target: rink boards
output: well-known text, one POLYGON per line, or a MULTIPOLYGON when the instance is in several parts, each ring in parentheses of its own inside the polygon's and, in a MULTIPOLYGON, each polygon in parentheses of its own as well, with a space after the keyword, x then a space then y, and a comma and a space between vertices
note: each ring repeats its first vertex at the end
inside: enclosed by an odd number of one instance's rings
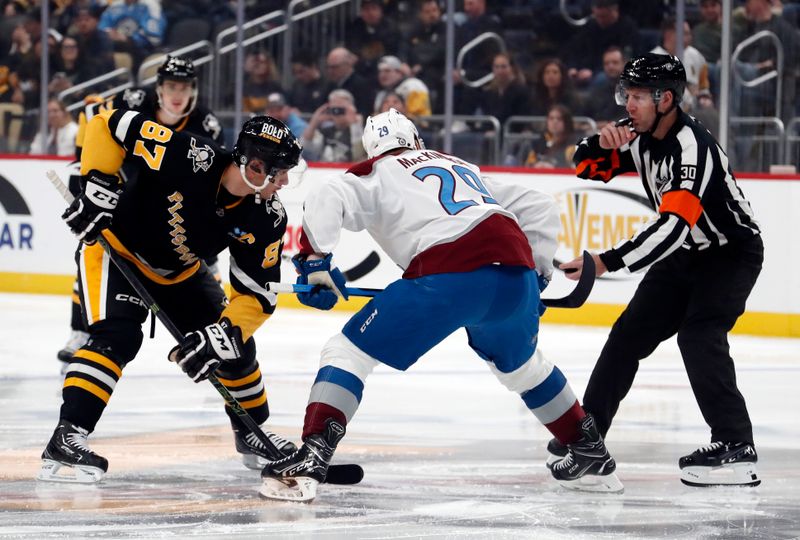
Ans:
MULTIPOLYGON (((75 241, 59 217, 66 204, 44 176, 47 169, 56 169, 65 177, 66 161, 18 156, 0 157, 0 291, 69 294, 73 282, 75 241)), ((800 279, 793 270, 800 262, 800 245, 793 237, 794 231, 800 230, 800 216, 791 210, 800 206, 800 176, 786 177, 744 174, 739 179, 741 188, 750 202, 763 231, 766 253, 764 269, 749 300, 746 314, 740 320, 734 331, 759 335, 800 336, 800 279)), ((535 172, 523 169, 488 168, 485 173, 509 182, 521 183, 554 196, 561 207, 562 230, 557 260, 571 260, 585 249, 596 252, 609 248, 633 234, 642 223, 653 217, 637 176, 620 177, 608 184, 579 180, 569 171, 535 172)), ((611 324, 632 295, 642 275, 622 271, 598 280, 588 303, 581 310, 549 310, 545 317, 548 322, 600 325, 611 324)), ((351 284, 363 287, 382 287, 400 276, 400 271, 366 233, 345 232, 335 254, 339 266, 346 270, 358 267, 368 273, 351 284), (373 251, 380 257, 374 268, 375 257, 368 258, 373 251)), ((306 194, 328 178, 344 171, 341 166, 315 165, 308 170, 300 187, 280 191, 289 222, 285 239, 284 281, 293 281, 294 271, 287 259, 297 251, 301 229, 302 203, 306 194)), ((574 284, 557 273, 545 296, 563 296, 574 284)), ((342 309, 355 309, 364 304, 363 299, 349 302, 342 309)), ((297 306, 296 300, 290 296, 281 299, 282 305, 297 306)))

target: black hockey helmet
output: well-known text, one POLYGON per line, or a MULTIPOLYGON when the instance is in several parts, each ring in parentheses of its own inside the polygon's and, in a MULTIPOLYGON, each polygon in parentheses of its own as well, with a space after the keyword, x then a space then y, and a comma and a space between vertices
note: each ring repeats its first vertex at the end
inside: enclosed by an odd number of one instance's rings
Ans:
POLYGON ((166 80, 173 80, 183 82, 189 82, 196 86, 197 80, 197 76, 193 62, 188 58, 168 56, 166 60, 157 70, 157 84, 160 85, 166 80))
POLYGON ((167 60, 160 66, 157 72, 157 79, 156 92, 160 108, 175 117, 182 118, 189 115, 196 107, 198 96, 197 77, 193 62, 188 58, 167 56, 167 60), (181 112, 169 110, 165 104, 162 93, 162 86, 166 80, 190 83, 192 88, 192 94, 189 102, 185 109, 181 112))
POLYGON ((664 91, 672 91, 675 105, 680 104, 684 94, 687 82, 685 69, 680 59, 675 56, 662 54, 647 53, 632 59, 627 62, 621 75, 617 90, 616 100, 618 104, 624 106, 626 102, 628 88, 643 88, 652 90, 654 103, 658 104, 664 91))
POLYGON ((237 141, 233 149, 233 157, 237 165, 246 166, 252 158, 259 158, 267 165, 269 177, 273 175, 276 170, 290 169, 299 163, 302 147, 287 126, 279 120, 269 116, 264 115, 253 117, 245 122, 238 136, 237 141))

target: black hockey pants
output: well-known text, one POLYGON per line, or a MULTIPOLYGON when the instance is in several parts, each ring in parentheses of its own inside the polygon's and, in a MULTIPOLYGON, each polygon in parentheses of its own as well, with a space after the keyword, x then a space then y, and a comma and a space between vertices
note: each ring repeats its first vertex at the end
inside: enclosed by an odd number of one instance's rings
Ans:
POLYGON ((639 366, 639 361, 648 357, 660 343, 677 333, 678 343, 692 389, 705 421, 711 427, 711 441, 736 441, 753 442, 752 427, 743 397, 737 388, 734 364, 729 354, 727 334, 744 311, 746 302, 760 272, 763 260, 763 244, 759 235, 737 244, 694 252, 681 248, 652 266, 647 272, 626 309, 615 323, 591 375, 583 400, 584 409, 594 415, 601 433, 605 436, 622 400, 629 391, 639 366))

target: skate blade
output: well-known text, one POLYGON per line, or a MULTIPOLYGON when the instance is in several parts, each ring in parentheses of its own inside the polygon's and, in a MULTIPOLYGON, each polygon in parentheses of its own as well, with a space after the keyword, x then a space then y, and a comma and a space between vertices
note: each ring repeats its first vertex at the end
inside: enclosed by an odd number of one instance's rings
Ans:
POLYGON ((585 475, 575 480, 558 480, 558 483, 563 487, 569 490, 598 493, 603 493, 620 494, 624 492, 624 486, 614 472, 607 475, 585 475))
POLYGON ((39 472, 35 479, 38 481, 60 483, 85 484, 95 484, 101 481, 105 472, 101 469, 96 467, 82 466, 70 466, 51 460, 45 459, 39 472))
POLYGON ((700 466, 688 467, 681 470, 681 482, 688 486, 699 487, 732 486, 745 487, 755 487, 760 485, 761 481, 757 473, 757 468, 755 463, 740 463, 717 467, 704 467, 700 466))
POLYGON ((309 477, 298 477, 282 479, 268 477, 264 477, 259 492, 259 496, 264 499, 275 500, 299 502, 311 502, 316 496, 318 481, 309 477))

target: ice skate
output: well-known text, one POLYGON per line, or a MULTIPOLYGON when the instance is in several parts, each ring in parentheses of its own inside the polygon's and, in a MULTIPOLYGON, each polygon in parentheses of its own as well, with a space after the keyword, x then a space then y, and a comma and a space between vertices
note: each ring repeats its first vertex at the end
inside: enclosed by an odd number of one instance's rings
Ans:
POLYGON ((269 463, 263 470, 261 474, 263 482, 258 494, 263 498, 268 499, 303 502, 311 502, 316 496, 317 486, 325 480, 330 461, 339 442, 346 432, 344 426, 332 419, 328 419, 324 433, 311 435, 306 438, 302 447, 292 455, 276 462, 269 463))
POLYGON ((757 454, 752 444, 744 442, 713 442, 709 445, 698 449, 691 454, 680 458, 681 480, 684 484, 695 487, 730 486, 755 487, 761 483, 757 473, 757 454))
POLYGON ((559 442, 556 438, 552 438, 548 443, 547 448, 548 453, 548 457, 546 463, 548 466, 563 458, 567 456, 568 451, 566 446, 559 442))
MULTIPOLYGON (((254 470, 259 470, 263 469, 265 465, 271 461, 271 455, 265 446, 253 432, 245 427, 240 427, 232 424, 235 441, 236 450, 242 455, 242 462, 245 467, 254 470)), ((267 430, 262 430, 267 437, 284 456, 288 456, 296 452, 297 448, 295 444, 288 440, 284 439, 276 434, 267 430)))
POLYGON ((614 472, 616 467, 615 461, 608 452, 591 415, 587 415, 581 422, 580 429, 582 436, 580 440, 574 443, 566 444, 566 456, 547 464, 554 478, 565 488, 582 491, 620 493, 625 489, 614 472))
POLYGON ((65 420, 61 419, 42 455, 43 465, 36 479, 41 481, 88 484, 93 484, 99 482, 108 469, 108 461, 95 453, 89 448, 87 440, 88 431, 65 420))
POLYGON ((76 330, 72 330, 69 339, 63 348, 57 352, 57 359, 62 362, 61 372, 64 374, 75 352, 83 346, 88 341, 89 335, 87 332, 76 330))

